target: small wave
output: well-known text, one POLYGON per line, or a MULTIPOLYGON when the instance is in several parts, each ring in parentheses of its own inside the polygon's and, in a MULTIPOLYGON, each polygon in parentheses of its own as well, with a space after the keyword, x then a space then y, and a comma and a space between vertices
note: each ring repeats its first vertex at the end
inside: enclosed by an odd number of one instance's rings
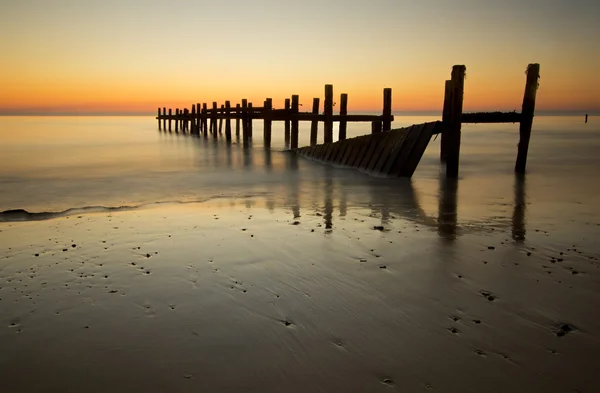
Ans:
POLYGON ((245 199, 265 195, 270 193, 254 193, 256 194, 230 195, 219 195, 203 199, 187 200, 164 201, 147 203, 136 205, 112 206, 90 206, 71 208, 62 211, 50 212, 30 212, 24 209, 17 209, 7 210, 0 212, 0 222, 38 221, 80 214, 114 212, 129 211, 161 205, 194 204, 201 203, 216 199, 227 199, 240 198, 245 199))

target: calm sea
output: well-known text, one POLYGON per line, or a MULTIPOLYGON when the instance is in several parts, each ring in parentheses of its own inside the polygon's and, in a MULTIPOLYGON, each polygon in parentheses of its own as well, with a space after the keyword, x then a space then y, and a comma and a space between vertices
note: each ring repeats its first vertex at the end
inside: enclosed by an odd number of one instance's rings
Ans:
MULTIPOLYGON (((115 208, 141 208, 159 203, 186 203, 245 198, 249 205, 263 205, 271 209, 287 209, 299 216, 304 208, 324 207, 343 214, 345 209, 362 208, 382 209, 422 223, 436 224, 448 220, 464 229, 482 224, 494 226, 514 226, 515 216, 527 227, 542 226, 581 233, 600 224, 600 210, 598 206, 600 157, 600 124, 594 117, 585 125, 582 117, 557 117, 539 116, 534 119, 526 179, 516 179, 513 173, 518 139, 518 124, 484 125, 463 125, 460 177, 458 183, 444 182, 439 163, 439 138, 431 142, 412 180, 375 178, 353 170, 325 166, 284 152, 283 128, 281 123, 274 123, 272 150, 265 150, 262 145, 262 122, 254 122, 254 140, 251 147, 245 149, 239 141, 229 145, 221 140, 158 131, 156 119, 149 117, 0 117, 0 211, 22 209, 32 213, 74 213, 115 208)), ((434 117, 408 117, 396 117, 393 128, 438 119, 434 117)), ((349 124, 349 137, 369 133, 369 124, 349 124)), ((300 125, 300 146, 307 145, 309 129, 300 125)), ((28 218, 47 218, 53 215, 33 215, 28 218)), ((15 218, 4 215, 0 220, 11 220, 15 218)))

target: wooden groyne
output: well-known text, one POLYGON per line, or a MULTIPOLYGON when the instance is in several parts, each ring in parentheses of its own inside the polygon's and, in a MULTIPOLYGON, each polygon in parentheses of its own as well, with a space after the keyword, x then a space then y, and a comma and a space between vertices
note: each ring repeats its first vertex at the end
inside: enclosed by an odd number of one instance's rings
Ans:
POLYGON ((245 98, 234 107, 229 100, 220 106, 214 101, 210 109, 206 103, 192 105, 191 109, 176 109, 158 108, 158 129, 171 132, 173 122, 175 132, 217 137, 223 134, 223 122, 225 122, 225 139, 231 142, 233 129, 231 122, 235 119, 235 135, 239 138, 241 130, 244 145, 253 139, 253 120, 262 120, 264 145, 267 149, 271 147, 272 121, 284 121, 284 131, 285 147, 305 157, 326 163, 350 167, 381 176, 402 177, 412 177, 433 134, 441 134, 440 159, 445 166, 447 178, 457 178, 459 173, 461 127, 463 123, 519 123, 519 140, 515 172, 521 174, 525 172, 528 149, 533 121, 540 68, 539 64, 529 64, 526 73, 527 77, 521 113, 514 112, 495 112, 463 113, 464 83, 466 68, 463 64, 452 67, 451 78, 446 81, 441 121, 417 125, 400 129, 392 129, 392 91, 389 87, 383 90, 383 108, 380 115, 348 114, 348 94, 340 94, 339 114, 333 114, 333 85, 325 85, 322 113, 320 110, 320 98, 313 98, 312 112, 299 112, 299 95, 285 99, 283 108, 275 108, 271 98, 265 99, 261 106, 255 106, 245 98), (347 122, 371 122, 371 134, 349 139, 346 134, 347 122), (300 121, 310 121, 310 146, 298 148, 300 121), (319 122, 323 123, 323 144, 317 145, 319 122), (338 131, 336 143, 333 137, 334 125, 337 121, 338 131))

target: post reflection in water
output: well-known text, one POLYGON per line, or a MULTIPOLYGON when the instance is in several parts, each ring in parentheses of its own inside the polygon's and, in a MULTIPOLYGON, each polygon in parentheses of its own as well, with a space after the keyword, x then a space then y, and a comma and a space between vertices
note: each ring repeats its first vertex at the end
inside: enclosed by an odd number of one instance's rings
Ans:
POLYGON ((333 212, 333 189, 334 185, 332 172, 334 171, 334 168, 328 165, 325 168, 324 194, 325 195, 324 214, 324 221, 326 230, 332 230, 333 226, 332 220, 333 212))
POLYGON ((438 219, 438 233, 440 237, 451 241, 456 239, 457 233, 457 203, 458 179, 448 179, 440 176, 439 183, 438 219))
POLYGON ((512 219, 512 239, 517 242, 524 242, 526 235, 525 217, 526 203, 525 176, 517 174, 515 177, 514 188, 514 207, 512 219))

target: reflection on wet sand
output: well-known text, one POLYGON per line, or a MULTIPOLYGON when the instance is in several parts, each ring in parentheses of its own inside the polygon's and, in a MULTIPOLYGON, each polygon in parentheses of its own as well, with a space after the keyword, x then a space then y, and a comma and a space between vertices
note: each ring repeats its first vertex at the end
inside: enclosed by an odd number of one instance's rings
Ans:
MULTIPOLYGON (((290 209, 294 220, 301 217, 302 209, 312 210, 312 214, 323 215, 325 230, 333 230, 335 210, 339 211, 339 217, 346 217, 348 201, 352 201, 353 205, 368 207, 371 211, 370 216, 381 218, 381 226, 389 225, 392 219, 401 218, 433 229, 445 240, 454 241, 460 234, 482 229, 482 225, 461 222, 457 211, 459 186, 458 181, 440 177, 438 184, 437 211, 427 211, 420 202, 419 193, 414 187, 411 179, 379 179, 329 166, 307 161, 289 152, 272 150, 235 143, 228 143, 224 140, 185 137, 181 135, 171 138, 184 143, 193 138, 197 156, 203 158, 199 167, 204 167, 207 163, 216 169, 225 167, 234 171, 242 169, 247 174, 246 178, 251 189, 258 190, 264 187, 264 203, 271 211, 280 205, 290 209)), ((525 225, 525 181, 523 177, 515 177, 514 193, 514 209, 512 217, 512 236, 515 241, 524 241, 526 232, 525 225)), ((494 225, 506 225, 507 222, 490 217, 494 220, 494 225)))

